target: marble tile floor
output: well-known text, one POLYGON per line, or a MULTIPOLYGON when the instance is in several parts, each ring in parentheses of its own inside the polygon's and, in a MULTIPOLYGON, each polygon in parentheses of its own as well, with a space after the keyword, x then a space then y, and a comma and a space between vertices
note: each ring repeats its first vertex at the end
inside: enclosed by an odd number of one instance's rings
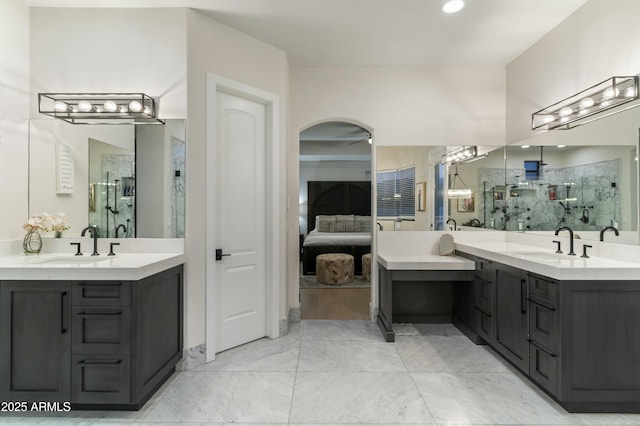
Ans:
POLYGON ((606 414, 572 414, 565 411, 487 347, 475 345, 450 324, 426 325, 397 324, 396 343, 384 342, 376 325, 368 321, 315 320, 294 324, 288 335, 275 340, 261 339, 219 354, 214 362, 195 369, 176 373, 139 412, 85 411, 44 415, 35 413, 19 416, 0 415, 0 424, 149 425, 302 425, 517 425, 640 425, 640 415, 606 414))

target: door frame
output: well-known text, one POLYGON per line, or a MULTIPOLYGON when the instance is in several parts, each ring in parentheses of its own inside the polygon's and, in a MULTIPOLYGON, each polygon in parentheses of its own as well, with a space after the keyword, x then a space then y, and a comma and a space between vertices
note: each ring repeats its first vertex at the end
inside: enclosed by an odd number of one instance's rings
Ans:
POLYGON ((206 362, 214 361, 216 348, 215 305, 216 296, 215 277, 217 265, 215 258, 216 241, 215 227, 210 215, 214 214, 215 196, 213 190, 218 184, 213 170, 216 158, 216 149, 218 142, 216 132, 217 92, 225 92, 264 104, 266 108, 266 147, 265 151, 266 189, 265 247, 266 309, 266 331, 269 338, 279 337, 280 285, 280 270, 279 266, 280 252, 280 189, 279 185, 280 155, 280 103, 278 95, 213 73, 207 73, 206 78, 206 177, 206 224, 205 253, 206 257, 205 288, 205 332, 206 362))

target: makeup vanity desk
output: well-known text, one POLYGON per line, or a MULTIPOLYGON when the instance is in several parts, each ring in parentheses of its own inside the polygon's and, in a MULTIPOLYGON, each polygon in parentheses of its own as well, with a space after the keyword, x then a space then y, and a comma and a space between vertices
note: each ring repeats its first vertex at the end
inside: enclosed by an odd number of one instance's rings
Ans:
POLYGON ((434 254, 417 254, 413 255, 399 254, 380 250, 377 257, 378 266, 379 307, 376 321, 386 341, 392 343, 395 339, 392 322, 435 323, 447 323, 452 321, 453 287, 459 284, 472 282, 474 277, 475 261, 456 256, 441 256, 434 254))

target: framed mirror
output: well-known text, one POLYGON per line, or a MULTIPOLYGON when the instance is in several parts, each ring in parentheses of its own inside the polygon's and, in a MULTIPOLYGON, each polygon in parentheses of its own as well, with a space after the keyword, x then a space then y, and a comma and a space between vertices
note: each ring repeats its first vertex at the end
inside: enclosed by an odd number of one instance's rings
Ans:
POLYGON ((78 236, 83 228, 89 224, 98 226, 100 237, 116 237, 116 229, 120 238, 148 237, 184 238, 185 186, 185 119, 167 120, 165 125, 72 125, 59 120, 30 120, 29 175, 29 215, 63 212, 67 215, 70 227, 64 236, 78 236))

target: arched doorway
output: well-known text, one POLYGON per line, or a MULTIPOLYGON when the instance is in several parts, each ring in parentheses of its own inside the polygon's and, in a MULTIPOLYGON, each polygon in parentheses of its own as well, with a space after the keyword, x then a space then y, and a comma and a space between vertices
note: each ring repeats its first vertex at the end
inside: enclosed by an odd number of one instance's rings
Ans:
POLYGON ((299 277, 301 319, 370 319, 369 306, 371 299, 370 263, 365 260, 363 269, 363 255, 371 253, 372 227, 372 190, 371 186, 372 154, 372 132, 362 125, 340 120, 332 120, 313 125, 300 132, 299 185, 300 272, 299 277), (353 276, 350 276, 351 260, 341 263, 345 256, 338 256, 336 263, 325 254, 349 255, 353 259, 353 276), (316 266, 317 256, 322 256, 318 270, 316 266))

